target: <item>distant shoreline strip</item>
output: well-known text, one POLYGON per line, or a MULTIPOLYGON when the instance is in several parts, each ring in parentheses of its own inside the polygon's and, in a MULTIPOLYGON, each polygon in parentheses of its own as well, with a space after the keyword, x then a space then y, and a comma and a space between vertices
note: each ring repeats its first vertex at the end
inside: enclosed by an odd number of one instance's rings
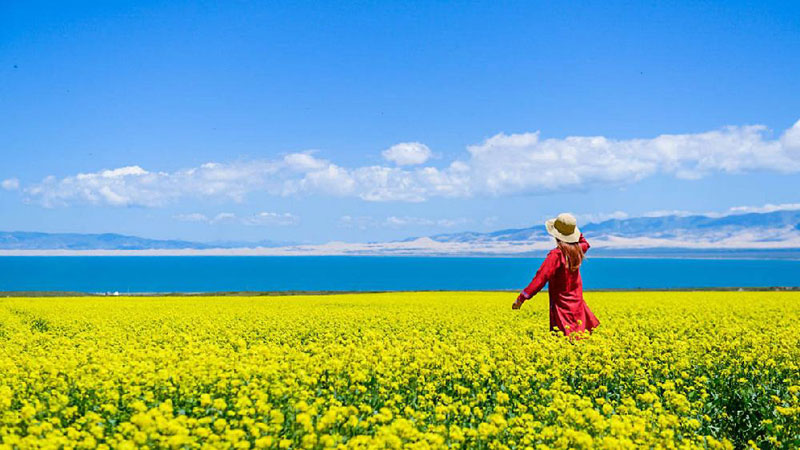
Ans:
MULTIPOLYGON (((60 291, 0 291, 0 298, 43 297, 162 297, 166 296, 175 297, 271 297, 339 295, 432 292, 450 293, 459 292, 485 292, 489 293, 506 292, 510 294, 518 293, 518 290, 437 290, 396 290, 344 291, 331 290, 309 291, 288 290, 284 291, 223 291, 201 292, 147 292, 103 293, 60 291)), ((673 288, 628 288, 606 289, 586 289, 585 292, 800 292, 800 286, 772 286, 770 287, 747 287, 673 288)))

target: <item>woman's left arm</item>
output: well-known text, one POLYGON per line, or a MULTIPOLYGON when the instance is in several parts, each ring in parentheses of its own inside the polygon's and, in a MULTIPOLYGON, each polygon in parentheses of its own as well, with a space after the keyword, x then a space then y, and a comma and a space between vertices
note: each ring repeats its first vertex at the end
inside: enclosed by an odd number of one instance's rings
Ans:
POLYGON ((585 253, 586 253, 590 247, 590 245, 581 232, 581 234, 579 240, 579 244, 584 254, 585 253))

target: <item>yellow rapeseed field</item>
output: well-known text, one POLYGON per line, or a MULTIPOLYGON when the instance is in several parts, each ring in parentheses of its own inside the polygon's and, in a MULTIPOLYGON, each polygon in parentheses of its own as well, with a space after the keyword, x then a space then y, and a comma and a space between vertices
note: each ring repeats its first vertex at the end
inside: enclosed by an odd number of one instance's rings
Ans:
POLYGON ((800 292, 587 293, 585 298, 602 323, 593 336, 577 341, 549 333, 546 295, 535 297, 519 311, 510 311, 516 293, 448 292, 279 297, 0 298, 0 448, 124 448, 147 447, 196 448, 444 448, 727 448, 751 446, 792 448, 800 446, 800 292))

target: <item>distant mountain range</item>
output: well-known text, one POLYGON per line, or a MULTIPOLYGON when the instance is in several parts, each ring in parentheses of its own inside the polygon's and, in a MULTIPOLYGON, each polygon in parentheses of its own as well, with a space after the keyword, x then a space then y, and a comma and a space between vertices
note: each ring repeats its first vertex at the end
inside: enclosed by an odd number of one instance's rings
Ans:
POLYGON ((271 241, 245 242, 224 241, 203 243, 181 240, 159 240, 112 233, 94 234, 68 233, 16 232, 0 232, 0 249, 5 250, 139 250, 162 249, 194 249, 198 250, 224 248, 261 247, 276 247, 284 244, 271 241))
MULTIPOLYGON (((593 239, 618 238, 628 239, 645 238, 657 240, 670 240, 686 242, 725 242, 737 237, 747 237, 746 241, 781 242, 800 234, 800 210, 782 210, 765 213, 750 213, 719 216, 693 215, 684 216, 673 215, 606 220, 598 223, 588 223, 580 227, 582 232, 593 239)), ((507 229, 486 233, 469 232, 434 235, 430 238, 439 242, 513 242, 536 241, 550 238, 541 223, 528 228, 507 229)))
MULTIPOLYGON (((507 229, 491 232, 462 232, 414 238, 394 242, 360 243, 331 242, 317 245, 302 245, 269 241, 251 242, 196 242, 180 240, 156 240, 118 234, 39 233, 35 232, 0 232, 0 255, 33 254, 113 254, 196 255, 470 255, 478 256, 539 255, 553 247, 552 238, 546 234, 542 223, 527 228, 507 229)), ((619 256, 642 256, 661 255, 705 257, 730 256, 800 258, 800 210, 781 210, 771 212, 722 215, 672 215, 618 219, 582 224, 581 229, 591 242, 594 255, 619 256)))

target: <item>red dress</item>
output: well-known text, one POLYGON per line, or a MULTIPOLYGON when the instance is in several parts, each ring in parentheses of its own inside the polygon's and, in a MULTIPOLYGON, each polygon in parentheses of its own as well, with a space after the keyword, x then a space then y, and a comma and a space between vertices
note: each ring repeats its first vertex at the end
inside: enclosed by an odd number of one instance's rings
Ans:
MULTIPOLYGON (((567 268, 566 259, 559 248, 551 250, 544 261, 531 282, 520 294, 523 299, 529 299, 537 293, 549 282, 548 290, 550 302, 550 329, 557 328, 567 335, 573 332, 586 330, 590 331, 599 325, 599 321, 590 310, 583 299, 582 282, 579 269, 575 271, 571 271, 567 268)), ((581 234, 579 244, 584 253, 588 250, 590 245, 581 234)))

